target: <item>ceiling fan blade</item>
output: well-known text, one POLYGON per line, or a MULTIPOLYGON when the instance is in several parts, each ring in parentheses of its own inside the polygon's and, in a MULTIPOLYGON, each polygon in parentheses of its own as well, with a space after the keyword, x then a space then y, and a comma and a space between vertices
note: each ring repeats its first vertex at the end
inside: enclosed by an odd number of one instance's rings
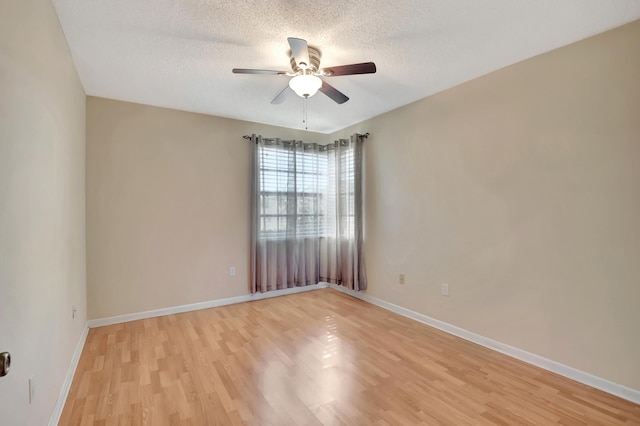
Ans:
POLYGON ((330 77, 337 76, 361 74, 376 73, 376 67, 375 63, 371 62, 365 62, 367 63, 362 63, 339 66, 325 68, 322 70, 325 76, 330 77))
POLYGON ((311 64, 310 63, 308 47, 307 41, 302 39, 290 37, 287 39, 291 48, 292 55, 294 58, 296 63, 299 67, 304 69, 308 68, 311 64))
POLYGON ((284 88, 271 102, 271 104, 281 104, 287 98, 289 93, 290 93, 290 88, 288 84, 284 88))
POLYGON ((349 100, 349 98, 341 92, 335 88, 324 81, 319 90, 330 98, 338 104, 342 104, 349 100))
POLYGON ((257 69, 247 69, 235 68, 231 70, 233 73, 242 74, 253 74, 274 75, 285 75, 288 73, 284 71, 267 70, 257 69))

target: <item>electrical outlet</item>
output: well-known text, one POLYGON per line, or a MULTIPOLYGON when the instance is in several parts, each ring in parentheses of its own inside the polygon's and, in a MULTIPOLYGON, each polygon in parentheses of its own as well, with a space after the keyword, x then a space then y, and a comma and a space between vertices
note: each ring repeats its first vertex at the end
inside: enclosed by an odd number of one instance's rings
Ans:
POLYGON ((405 283, 405 276, 404 274, 400 274, 399 277, 399 284, 404 285, 405 283))
POLYGON ((229 276, 233 277, 236 276, 236 268, 237 267, 233 266, 229 268, 229 276))
POLYGON ((442 283, 441 286, 441 291, 442 295, 447 296, 449 296, 449 285, 446 283, 442 283))
POLYGON ((31 376, 29 379, 28 383, 29 399, 29 404, 32 404, 34 400, 35 392, 35 383, 34 376, 31 376))

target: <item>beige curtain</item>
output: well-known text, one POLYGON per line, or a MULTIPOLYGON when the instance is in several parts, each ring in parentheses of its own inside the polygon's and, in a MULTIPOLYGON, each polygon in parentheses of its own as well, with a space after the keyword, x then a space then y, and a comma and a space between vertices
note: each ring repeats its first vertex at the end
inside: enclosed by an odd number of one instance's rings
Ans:
POLYGON ((303 142, 264 138, 252 135, 252 171, 251 291, 258 292, 316 284, 323 281, 339 284, 355 290, 367 289, 363 253, 362 160, 363 135, 353 135, 349 140, 342 139, 328 145, 307 144, 303 142))

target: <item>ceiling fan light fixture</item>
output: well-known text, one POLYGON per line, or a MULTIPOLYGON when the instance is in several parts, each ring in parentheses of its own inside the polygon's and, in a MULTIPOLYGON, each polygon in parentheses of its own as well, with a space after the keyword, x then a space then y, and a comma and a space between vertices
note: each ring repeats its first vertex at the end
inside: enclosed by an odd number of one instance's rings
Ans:
POLYGON ((305 74, 293 77, 289 82, 289 87, 299 96, 305 98, 315 95, 322 85, 322 80, 318 77, 314 75, 305 74))

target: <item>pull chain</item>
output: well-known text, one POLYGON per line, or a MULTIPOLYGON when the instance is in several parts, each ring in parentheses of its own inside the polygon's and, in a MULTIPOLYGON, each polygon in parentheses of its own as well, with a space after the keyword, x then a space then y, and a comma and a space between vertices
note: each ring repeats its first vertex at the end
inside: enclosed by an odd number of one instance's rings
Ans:
POLYGON ((308 108, 307 104, 308 98, 306 97, 304 98, 303 99, 303 123, 305 126, 305 130, 308 130, 308 108))

